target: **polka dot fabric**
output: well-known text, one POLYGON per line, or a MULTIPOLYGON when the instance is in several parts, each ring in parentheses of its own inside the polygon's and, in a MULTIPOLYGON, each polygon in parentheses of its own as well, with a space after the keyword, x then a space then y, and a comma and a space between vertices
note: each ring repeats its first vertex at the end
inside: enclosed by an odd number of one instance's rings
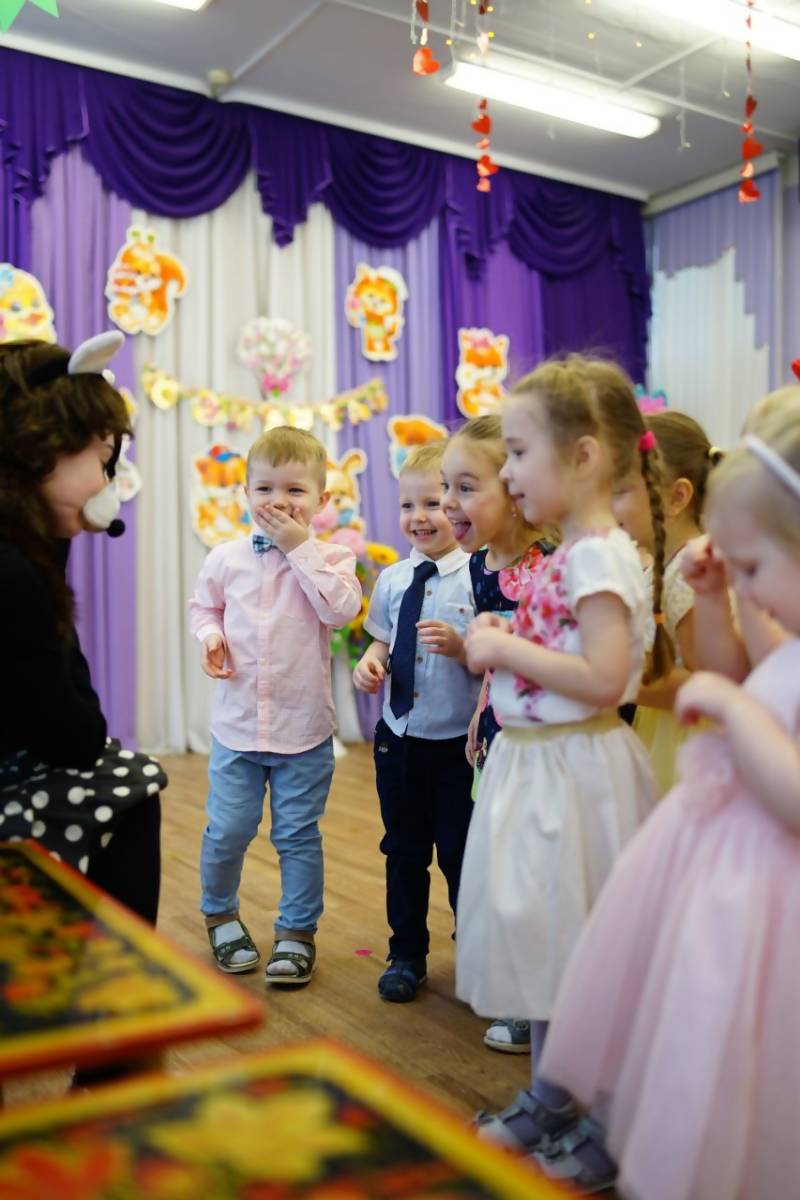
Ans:
POLYGON ((109 740, 102 755, 88 771, 52 767, 37 761, 26 751, 0 761, 0 840, 34 838, 53 854, 85 874, 94 855, 106 847, 112 839, 115 825, 123 814, 146 797, 154 795, 166 786, 167 778, 159 763, 150 756, 121 749, 118 740, 109 740))

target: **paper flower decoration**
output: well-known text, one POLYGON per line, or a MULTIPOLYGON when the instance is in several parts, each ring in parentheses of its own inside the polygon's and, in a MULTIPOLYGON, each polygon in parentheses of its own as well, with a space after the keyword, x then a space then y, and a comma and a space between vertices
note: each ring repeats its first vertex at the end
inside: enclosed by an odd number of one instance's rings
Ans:
POLYGON ((297 374, 307 367, 311 357, 311 342, 309 336, 286 319, 258 317, 249 322, 242 332, 238 345, 239 360, 255 373, 263 397, 275 397, 283 396, 290 388, 297 374))

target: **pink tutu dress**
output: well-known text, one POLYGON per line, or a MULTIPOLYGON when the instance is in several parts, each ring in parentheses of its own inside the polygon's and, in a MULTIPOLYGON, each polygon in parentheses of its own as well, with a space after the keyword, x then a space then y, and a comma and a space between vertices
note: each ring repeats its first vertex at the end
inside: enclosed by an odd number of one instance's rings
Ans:
MULTIPOLYGON (((540 1067, 542 1076, 567 1088, 604 1121, 610 1151, 620 1166, 619 1192, 630 1200, 789 1200, 800 1195, 800 841, 762 808, 737 777, 730 743, 720 734, 703 733, 681 749, 679 782, 622 854, 577 946, 560 990, 540 1067)), ((744 685, 794 737, 800 730, 800 640, 790 641, 775 651, 754 670, 744 685)))

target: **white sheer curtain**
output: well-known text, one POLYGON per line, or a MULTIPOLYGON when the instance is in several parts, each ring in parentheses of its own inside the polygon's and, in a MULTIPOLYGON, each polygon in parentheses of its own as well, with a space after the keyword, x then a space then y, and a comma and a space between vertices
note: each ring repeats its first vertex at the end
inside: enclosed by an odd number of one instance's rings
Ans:
POLYGON ((782 269, 783 188, 780 173, 776 169, 758 177, 761 198, 757 204, 740 205, 736 186, 726 187, 656 215, 647 225, 651 256, 653 314, 650 327, 649 386, 666 390, 671 407, 690 413, 705 427, 713 442, 726 447, 736 440, 746 413, 757 400, 785 377, 782 349, 782 314, 785 300, 779 283, 782 269))
POLYGON ((756 316, 745 311, 745 283, 735 278, 735 250, 730 248, 715 262, 708 266, 684 268, 671 276, 655 270, 652 297, 653 313, 650 332, 649 386, 666 390, 670 407, 686 412, 700 421, 713 443, 726 447, 736 441, 747 411, 770 389, 770 345, 756 346, 756 316))
MULTIPOLYGON (((186 383, 212 387, 257 399, 255 377, 237 361, 236 344, 244 323, 258 315, 287 317, 310 334, 313 347, 312 367, 295 383, 292 399, 324 400, 335 392, 335 301, 333 279, 333 227, 330 215, 321 205, 314 206, 289 247, 278 249, 271 240, 271 222, 262 212, 254 179, 250 177, 221 209, 191 220, 169 220, 134 211, 133 221, 156 230, 160 247, 177 253, 189 270, 189 286, 171 325, 155 339, 141 335, 134 340, 138 373, 149 360, 186 383)), ((163 752, 206 751, 212 684, 200 670, 198 649, 187 634, 187 603, 206 550, 191 529, 192 457, 220 441, 244 453, 259 430, 233 434, 223 428, 205 429, 193 420, 187 405, 164 413, 142 398, 137 425, 138 461, 146 481, 139 499, 138 550, 138 736, 142 747, 163 752)), ((352 698, 347 687, 340 699, 340 732, 348 740, 350 728, 345 729, 352 698)))

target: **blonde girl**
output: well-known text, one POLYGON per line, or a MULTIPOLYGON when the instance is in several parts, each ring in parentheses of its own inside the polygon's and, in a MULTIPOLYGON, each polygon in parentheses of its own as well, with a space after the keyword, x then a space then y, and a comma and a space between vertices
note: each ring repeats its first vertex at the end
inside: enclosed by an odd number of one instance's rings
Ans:
MULTIPOLYGON (((540 557, 553 551, 556 534, 548 535, 527 522, 518 505, 512 501, 500 476, 506 457, 499 415, 486 415, 468 421, 448 441, 442 465, 444 494, 443 507, 459 544, 470 553, 470 569, 476 612, 494 612, 510 618, 516 608, 520 593, 540 557)), ((486 674, 468 736, 467 756, 475 771, 473 797, 477 794, 478 783, 491 744, 500 727, 487 697, 490 674, 486 674)), ((509 1054, 530 1052, 529 1021, 503 1017, 492 1023, 483 1038, 486 1046, 509 1054)))
MULTIPOLYGON (((682 750, 679 782, 626 851, 597 906, 565 977, 541 1067, 542 1076, 569 1089, 603 1124, 585 1118, 549 1149, 543 1169, 586 1186, 602 1164, 607 1183, 619 1163, 618 1193, 633 1200, 779 1200, 800 1195, 800 1159, 797 1153, 797 1113, 800 1106, 800 973, 796 968, 800 896, 800 420, 790 412, 758 427, 712 474, 707 519, 709 543, 689 547, 687 569, 697 588, 697 616, 708 605, 715 629, 728 631, 716 649, 735 648, 727 588, 732 585, 740 611, 746 607, 787 631, 778 638, 764 638, 741 688, 727 676, 698 670, 679 692, 676 705, 681 720, 713 720, 715 730, 701 733, 682 750)), ((738 675, 738 654, 728 664, 738 675)))
MULTIPOLYGON (((457 994, 479 1013, 515 1012, 530 1018, 534 1087, 496 1116, 479 1116, 481 1133, 520 1150, 538 1142, 542 1128, 573 1113, 569 1097, 538 1085, 536 1067, 562 973, 590 910, 620 851, 656 802, 654 781, 643 745, 617 715, 617 707, 638 694, 644 663, 648 612, 643 574, 635 546, 611 513, 613 483, 638 463, 651 497, 655 528, 664 525, 656 465, 629 379, 613 364, 573 357, 543 364, 519 383, 503 407, 502 426, 508 457, 502 473, 512 499, 530 523, 559 525, 563 539, 559 549, 536 565, 510 624, 485 613, 472 624, 465 645, 472 670, 494 670, 489 697, 503 724, 487 760, 466 848, 458 911, 457 994)), ((649 673, 652 679, 670 668, 669 644, 659 623, 649 673)), ((654 602, 660 611, 661 563, 655 577, 654 602)), ((663 559, 663 535, 656 538, 656 559, 663 559)))
MULTIPOLYGON (((662 475, 661 495, 664 514, 664 549, 663 608, 665 627, 672 643, 675 659, 673 670, 656 684, 646 685, 639 691, 634 727, 650 753, 660 796, 666 793, 674 782, 676 751, 686 735, 672 711, 676 692, 696 666, 693 617, 694 593, 680 571, 681 554, 688 542, 702 533, 702 513, 710 470, 722 459, 722 451, 712 446, 701 426, 688 415, 673 411, 649 416, 645 422, 655 438, 662 475)), ((612 499, 612 510, 624 529, 648 555, 645 576, 648 587, 653 588, 654 535, 649 502, 641 472, 634 470, 617 484, 612 499)), ((651 624, 649 638, 654 636, 655 626, 651 624)))

